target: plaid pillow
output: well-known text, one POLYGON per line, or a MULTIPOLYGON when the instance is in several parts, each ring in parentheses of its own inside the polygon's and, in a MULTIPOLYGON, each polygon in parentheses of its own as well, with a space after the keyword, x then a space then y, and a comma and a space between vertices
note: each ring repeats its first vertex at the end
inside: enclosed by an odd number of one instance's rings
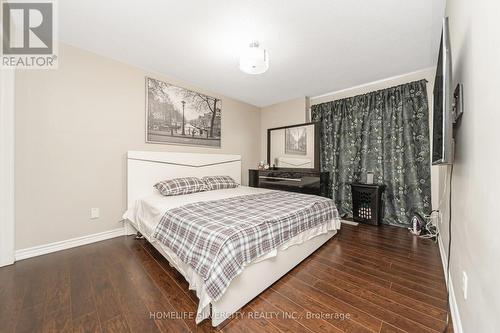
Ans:
POLYGON ((176 178, 162 181, 154 185, 154 186, 162 195, 167 196, 171 196, 180 195, 198 192, 207 191, 208 189, 204 182, 200 179, 196 177, 186 177, 184 178, 176 178))
POLYGON ((235 180, 229 176, 204 176, 206 177, 202 177, 203 182, 204 182, 209 190, 215 190, 222 189, 235 188, 239 186, 239 184, 235 182, 235 180))

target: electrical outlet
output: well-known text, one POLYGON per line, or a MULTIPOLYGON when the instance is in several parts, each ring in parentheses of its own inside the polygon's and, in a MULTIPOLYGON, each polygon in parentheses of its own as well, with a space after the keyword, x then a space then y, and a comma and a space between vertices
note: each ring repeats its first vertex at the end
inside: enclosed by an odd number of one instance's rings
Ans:
POLYGON ((100 214, 99 208, 91 208, 90 213, 90 219, 95 219, 99 218, 100 214))
POLYGON ((468 277, 466 272, 464 271, 462 271, 462 288, 463 296, 464 300, 467 300, 468 288, 468 277))

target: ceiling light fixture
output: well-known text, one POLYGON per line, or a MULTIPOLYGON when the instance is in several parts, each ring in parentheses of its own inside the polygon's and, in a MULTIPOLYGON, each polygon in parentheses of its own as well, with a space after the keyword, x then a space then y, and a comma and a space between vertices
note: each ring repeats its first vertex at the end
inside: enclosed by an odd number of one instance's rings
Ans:
POLYGON ((246 49, 244 49, 240 57, 240 70, 248 74, 261 74, 267 71, 269 67, 269 56, 266 50, 259 47, 259 41, 252 41, 246 49))

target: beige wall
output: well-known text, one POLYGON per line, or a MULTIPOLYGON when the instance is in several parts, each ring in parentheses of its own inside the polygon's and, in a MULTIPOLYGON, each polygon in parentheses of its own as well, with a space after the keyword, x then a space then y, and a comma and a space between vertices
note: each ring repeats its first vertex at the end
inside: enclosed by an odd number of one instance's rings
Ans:
POLYGON ((262 162, 267 160, 267 129, 272 128, 303 123, 306 123, 306 97, 303 98, 299 98, 265 107, 261 109, 260 129, 261 137, 260 135, 261 147, 260 154, 262 162))
POLYGON ((226 97, 217 95, 172 79, 148 73, 137 68, 66 45, 60 45, 59 69, 46 71, 39 70, 19 71, 16 77, 16 196, 16 250, 91 234, 120 227, 119 221, 126 207, 126 150, 184 151, 191 152, 242 154, 243 162, 243 183, 247 183, 248 167, 256 165, 260 155, 260 113, 258 108, 226 97), (204 92, 222 98, 222 149, 162 145, 145 143, 145 75, 164 79, 168 82, 204 92), (100 207, 101 217, 96 220, 89 220, 90 207, 100 207))
MULTIPOLYGON (((500 133, 498 129, 500 122, 500 107, 498 101, 498 78, 500 74, 500 23, 499 19, 500 1, 474 0, 448 0, 446 13, 449 17, 453 65, 453 86, 459 82, 463 83, 465 111, 462 121, 457 133, 452 190, 452 235, 451 272, 452 281, 464 332, 498 332, 500 327, 500 290, 498 286, 498 280, 500 276, 500 244, 498 233, 500 218, 497 207, 500 198, 499 155, 500 133), (464 299, 462 293, 462 271, 468 274, 468 299, 464 299)), ((448 238, 447 220, 449 216, 446 208, 441 229, 443 242, 446 249, 448 238)), ((442 208, 448 207, 446 201, 442 208)))

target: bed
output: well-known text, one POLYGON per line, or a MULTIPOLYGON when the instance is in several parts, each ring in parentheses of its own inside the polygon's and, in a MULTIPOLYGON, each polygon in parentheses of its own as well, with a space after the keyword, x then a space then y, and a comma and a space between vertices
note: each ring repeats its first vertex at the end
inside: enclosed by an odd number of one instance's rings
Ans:
MULTIPOLYGON (((179 253, 166 246, 155 233, 166 212, 195 205, 204 205, 211 202, 240 201, 255 197, 271 197, 278 196, 278 192, 265 189, 240 186, 236 188, 216 190, 166 197, 160 194, 152 187, 156 182, 170 178, 194 176, 199 177, 221 175, 228 175, 241 184, 241 159, 240 155, 151 152, 129 151, 127 155, 127 210, 125 216, 127 234, 141 233, 185 278, 189 284, 189 288, 195 291, 199 301, 198 312, 196 316, 197 323, 209 317, 213 327, 221 325, 224 321, 307 257, 337 233, 341 225, 337 214, 319 224, 298 233, 275 248, 260 255, 250 262, 245 262, 241 269, 224 289, 220 297, 214 297, 209 288, 206 277, 179 257, 179 253)), ((321 197, 309 197, 315 200, 321 197)))

